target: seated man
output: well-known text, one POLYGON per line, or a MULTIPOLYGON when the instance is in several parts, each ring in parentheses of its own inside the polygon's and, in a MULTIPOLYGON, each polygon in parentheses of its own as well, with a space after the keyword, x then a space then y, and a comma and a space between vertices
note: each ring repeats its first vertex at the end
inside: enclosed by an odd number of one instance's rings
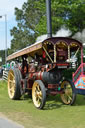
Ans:
POLYGON ((62 48, 57 48, 57 60, 61 61, 65 61, 68 57, 68 55, 67 51, 66 51, 62 48))

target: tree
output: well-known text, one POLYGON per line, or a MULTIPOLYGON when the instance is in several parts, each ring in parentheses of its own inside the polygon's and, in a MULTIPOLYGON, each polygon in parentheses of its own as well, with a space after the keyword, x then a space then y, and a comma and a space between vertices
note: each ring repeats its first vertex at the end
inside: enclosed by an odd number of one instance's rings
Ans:
MULTIPOLYGON (((46 27, 47 29, 46 16, 46 0, 29 0, 23 4, 22 9, 15 8, 15 12, 17 24, 17 27, 15 27, 11 30, 11 34, 13 38, 11 42, 11 52, 15 52, 15 51, 25 47, 30 44, 35 42, 36 38, 41 35, 46 34, 47 32, 46 27)), ((68 28, 72 31, 72 35, 73 34, 79 31, 82 31, 85 25, 85 5, 84 0, 51 0, 51 5, 52 11, 51 9, 52 17, 52 33, 56 33, 61 27, 62 26, 64 26, 68 28)))

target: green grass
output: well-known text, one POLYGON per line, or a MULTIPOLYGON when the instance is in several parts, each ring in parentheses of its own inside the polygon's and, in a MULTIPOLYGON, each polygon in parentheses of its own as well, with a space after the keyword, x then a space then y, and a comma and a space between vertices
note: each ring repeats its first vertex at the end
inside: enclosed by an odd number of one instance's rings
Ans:
POLYGON ((0 84, 0 112, 1 112, 9 118, 15 121, 16 121, 21 124, 26 128, 84 128, 85 126, 85 97, 83 96, 78 95, 75 103, 74 106, 69 106, 63 105, 61 101, 60 96, 53 97, 51 96, 47 97, 46 104, 44 108, 44 110, 39 110, 35 108, 32 102, 32 99, 28 97, 29 98, 25 98, 25 100, 22 99, 18 101, 10 100, 8 96, 7 87, 7 83, 3 81, 1 81, 0 84))

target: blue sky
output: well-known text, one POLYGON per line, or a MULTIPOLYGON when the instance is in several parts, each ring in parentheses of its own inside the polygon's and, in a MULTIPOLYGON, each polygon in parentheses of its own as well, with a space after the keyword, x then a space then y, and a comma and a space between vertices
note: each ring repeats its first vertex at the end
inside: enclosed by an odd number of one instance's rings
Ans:
POLYGON ((16 7, 21 8, 23 3, 27 1, 28 0, 0 0, 0 16, 2 16, 2 18, 0 18, 0 50, 6 49, 5 48, 5 16, 4 16, 6 13, 7 17, 7 45, 8 49, 10 46, 12 37, 10 35, 10 29, 11 29, 15 26, 16 26, 17 23, 16 22, 14 12, 14 8, 16 7))

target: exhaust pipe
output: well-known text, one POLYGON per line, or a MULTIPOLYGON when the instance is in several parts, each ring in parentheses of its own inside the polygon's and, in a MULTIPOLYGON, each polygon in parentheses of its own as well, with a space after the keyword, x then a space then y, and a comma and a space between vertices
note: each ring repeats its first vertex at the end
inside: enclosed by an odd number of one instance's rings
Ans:
POLYGON ((51 0, 46 0, 46 10, 47 22, 47 32, 48 38, 51 38, 52 36, 52 30, 51 17, 51 0))

